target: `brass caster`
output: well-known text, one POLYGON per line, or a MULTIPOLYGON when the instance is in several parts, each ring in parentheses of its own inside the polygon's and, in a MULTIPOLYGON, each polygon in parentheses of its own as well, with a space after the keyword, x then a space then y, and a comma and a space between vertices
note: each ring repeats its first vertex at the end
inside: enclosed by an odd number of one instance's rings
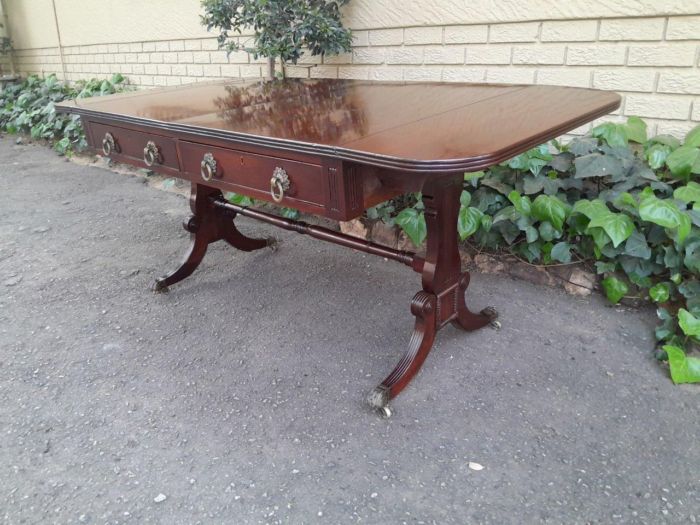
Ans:
POLYGON ((392 415, 392 410, 387 406, 385 406, 378 409, 377 410, 377 411, 381 417, 385 419, 389 419, 392 415))
POLYGON ((153 292, 156 293, 166 293, 170 290, 169 289, 167 285, 166 286, 163 279, 156 279, 152 287, 153 292))

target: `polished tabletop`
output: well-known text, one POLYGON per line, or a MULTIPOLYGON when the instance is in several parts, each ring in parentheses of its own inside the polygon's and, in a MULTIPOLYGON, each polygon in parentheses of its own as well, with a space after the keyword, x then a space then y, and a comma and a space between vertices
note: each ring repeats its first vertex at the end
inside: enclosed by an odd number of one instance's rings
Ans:
POLYGON ((177 132, 192 132, 273 147, 308 151, 391 168, 413 171, 477 170, 499 162, 611 112, 620 105, 620 97, 615 93, 589 89, 553 86, 412 82, 391 82, 327 79, 294 79, 267 81, 257 79, 219 81, 131 92, 101 97, 78 99, 57 105, 57 109, 95 117, 110 117, 122 122, 151 126, 177 132))

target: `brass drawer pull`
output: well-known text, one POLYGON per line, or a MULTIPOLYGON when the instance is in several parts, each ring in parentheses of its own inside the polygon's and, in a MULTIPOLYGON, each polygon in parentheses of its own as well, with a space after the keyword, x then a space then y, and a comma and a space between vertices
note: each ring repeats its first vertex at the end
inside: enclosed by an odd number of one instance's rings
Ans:
POLYGON ((146 165, 150 167, 157 163, 160 164, 162 161, 159 147, 152 141, 148 141, 143 151, 143 158, 146 165))
POLYGON ((212 153, 207 153, 203 155, 203 159, 200 164, 200 172, 202 179, 206 181, 210 181, 216 174, 217 170, 217 163, 212 153))
POLYGON ((106 132, 104 137, 102 141, 102 151, 104 156, 108 157, 114 152, 119 152, 118 147, 112 134, 108 132, 106 132))
POLYGON ((273 175, 270 181, 270 187, 271 185, 270 193, 274 202, 281 203, 285 195, 285 191, 289 190, 290 186, 290 180, 285 170, 280 167, 276 167, 273 172, 273 175))

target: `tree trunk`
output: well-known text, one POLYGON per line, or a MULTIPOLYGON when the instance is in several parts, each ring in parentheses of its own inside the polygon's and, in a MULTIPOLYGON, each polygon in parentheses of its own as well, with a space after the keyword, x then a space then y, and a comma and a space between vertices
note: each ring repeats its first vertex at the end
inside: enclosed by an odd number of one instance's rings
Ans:
POLYGON ((270 80, 274 80, 275 78, 275 57, 268 57, 268 75, 270 80))

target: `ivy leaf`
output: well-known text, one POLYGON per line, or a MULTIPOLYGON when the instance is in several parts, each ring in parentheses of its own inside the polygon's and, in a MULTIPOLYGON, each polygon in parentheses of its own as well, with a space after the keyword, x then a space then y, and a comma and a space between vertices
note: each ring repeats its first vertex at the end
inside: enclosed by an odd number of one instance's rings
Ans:
POLYGON ((688 357, 680 347, 673 345, 666 345, 662 347, 667 352, 670 367, 671 377, 675 384, 688 383, 695 383, 700 382, 700 359, 693 357, 688 357))
POLYGON ((661 168, 665 165, 666 160, 672 151, 670 147, 662 144, 654 144, 648 148, 645 154, 647 161, 652 169, 657 170, 661 168))
POLYGON ((525 231, 526 235, 526 239, 527 243, 533 243, 537 241, 539 237, 539 235, 538 230, 531 226, 528 226, 525 231))
POLYGON ((463 190, 460 196, 460 202, 461 206, 468 206, 471 202, 471 195, 468 191, 464 190, 463 190))
POLYGON ((680 146, 680 142, 675 136, 664 134, 660 134, 662 135, 657 135, 649 139, 649 143, 654 144, 661 144, 670 147, 673 151, 680 146))
POLYGON ((474 234, 479 228, 481 221, 484 216, 483 212, 477 208, 473 207, 462 207, 459 212, 458 221, 458 232, 461 240, 463 240, 474 234))
POLYGON ((645 122, 638 117, 632 117, 628 118, 625 128, 626 133, 627 137, 630 141, 636 142, 642 144, 647 141, 647 126, 645 122))
POLYGON ((680 308, 678 312, 678 319, 679 325, 681 329, 686 336, 695 337, 700 337, 700 319, 697 318, 692 314, 683 308, 680 308))
POLYGON ((657 303, 661 303, 665 302, 669 300, 671 288, 671 284, 667 282, 662 282, 652 286, 649 290, 649 295, 652 300, 657 303))
POLYGON ((598 274, 610 273, 616 271, 617 264, 614 262, 597 261, 595 264, 596 272, 598 274))
POLYGON ((700 184, 692 181, 685 186, 680 187, 675 190, 673 194, 673 197, 686 203, 700 202, 700 184))
POLYGON ((568 146, 570 152, 577 156, 581 156, 589 154, 597 150, 598 142, 595 138, 591 137, 584 137, 571 140, 568 146))
POLYGON ((696 147, 700 147, 700 125, 696 126, 687 133, 684 144, 686 146, 696 147))
POLYGON ((557 260, 563 263, 570 263, 572 259, 570 248, 569 244, 565 242, 559 242, 553 246, 551 253, 552 259, 557 260))
POLYGON ((590 131, 592 136, 603 139, 609 146, 626 146, 628 143, 628 138, 626 126, 610 122, 606 122, 595 127, 590 131))
POLYGON ((591 219, 610 213, 610 211, 606 204, 601 199, 589 200, 583 199, 578 201, 574 204, 573 211, 575 213, 580 213, 591 219))
POLYGON ((683 145, 677 149, 666 158, 666 163, 673 175, 682 179, 687 179, 694 170, 695 164, 700 161, 700 148, 687 145, 683 145))
POLYGON ((228 201, 234 204, 241 206, 245 206, 245 207, 253 205, 255 201, 251 198, 244 195, 231 192, 227 192, 223 195, 228 201))
POLYGON ((635 230, 634 224, 628 215, 621 213, 615 213, 608 211, 607 214, 601 214, 592 219, 589 224, 589 228, 600 227, 605 231, 610 238, 615 248, 632 235, 635 230))
POLYGON ((472 182, 474 184, 481 178, 485 177, 485 172, 483 171, 478 171, 476 172, 465 172, 464 175, 464 181, 468 182, 472 182))
POLYGON ((622 162, 618 159, 612 156, 599 153, 593 153, 576 158, 574 162, 575 168, 575 178, 579 179, 582 178, 610 176, 617 176, 622 175, 624 171, 622 162))
POLYGON ((659 199, 652 193, 642 194, 639 205, 639 210, 640 218, 645 221, 654 223, 666 228, 675 228, 679 226, 681 222, 679 209, 669 201, 659 199))
POLYGON ((416 246, 420 246, 425 241, 427 234, 427 226, 425 221, 424 212, 423 212, 411 207, 403 209, 396 217, 396 224, 398 224, 416 246))
POLYGON ((646 238, 643 234, 635 230, 630 236, 625 244, 625 254, 634 257, 645 259, 650 259, 652 254, 651 249, 648 245, 646 238))
POLYGON ((623 281, 613 276, 611 276, 604 279, 601 283, 608 299, 611 303, 616 304, 628 293, 629 289, 628 285, 623 281))
POLYGON ((531 199, 527 196, 521 196, 515 189, 508 194, 508 198, 518 212, 519 213, 524 216, 530 216, 531 212, 531 199))
POLYGON ((557 232, 549 221, 544 221, 540 223, 538 230, 539 235, 543 240, 547 242, 552 241, 556 237, 558 237, 557 232))
POLYGON ((561 231, 565 220, 569 212, 568 205, 563 202, 555 196, 539 195, 532 204, 531 210, 533 217, 541 221, 548 221, 553 225, 556 230, 561 231))

